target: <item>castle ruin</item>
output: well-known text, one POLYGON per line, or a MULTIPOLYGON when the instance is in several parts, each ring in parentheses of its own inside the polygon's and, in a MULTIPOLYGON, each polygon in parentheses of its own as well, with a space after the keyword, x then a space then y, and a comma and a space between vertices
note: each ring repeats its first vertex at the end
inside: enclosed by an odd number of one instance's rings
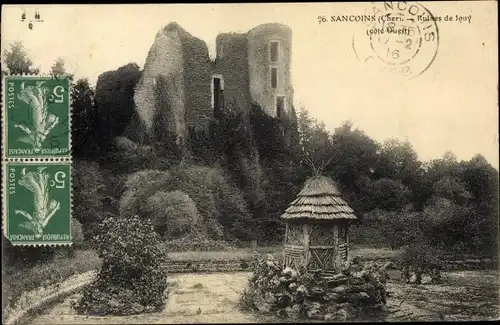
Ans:
POLYGON ((158 32, 146 60, 142 76, 136 87, 134 98, 137 114, 148 132, 153 132, 154 120, 160 116, 164 116, 168 129, 176 134, 180 142, 185 142, 189 128, 204 128, 213 117, 226 108, 238 109, 247 112, 253 104, 260 106, 267 115, 281 119, 292 111, 293 91, 291 79, 291 29, 286 25, 274 23, 260 25, 243 34, 233 33, 219 34, 216 39, 216 60, 210 60, 207 43, 189 34, 176 23, 171 23, 158 32))

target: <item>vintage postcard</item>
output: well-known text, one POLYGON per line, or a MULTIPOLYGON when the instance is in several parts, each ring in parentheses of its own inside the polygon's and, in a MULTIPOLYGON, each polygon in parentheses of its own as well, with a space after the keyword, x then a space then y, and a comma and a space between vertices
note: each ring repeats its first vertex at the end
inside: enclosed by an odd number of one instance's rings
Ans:
POLYGON ((3 324, 124 324, 460 321, 498 320, 500 304, 499 253, 498 22, 496 1, 389 1, 385 2, 61 5, 7 5, 2 7, 2 296, 3 324))

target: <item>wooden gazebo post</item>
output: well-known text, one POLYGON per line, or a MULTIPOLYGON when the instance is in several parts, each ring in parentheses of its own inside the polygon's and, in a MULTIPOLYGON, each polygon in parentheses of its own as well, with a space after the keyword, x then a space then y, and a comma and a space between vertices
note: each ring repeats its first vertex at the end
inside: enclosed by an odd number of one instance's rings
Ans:
POLYGON ((284 243, 284 264, 295 269, 318 270, 326 271, 331 270, 339 271, 347 257, 348 243, 348 222, 357 219, 352 210, 342 198, 331 179, 321 176, 316 176, 307 180, 304 187, 282 216, 286 224, 286 229, 284 243), (341 228, 343 235, 338 235, 341 228))

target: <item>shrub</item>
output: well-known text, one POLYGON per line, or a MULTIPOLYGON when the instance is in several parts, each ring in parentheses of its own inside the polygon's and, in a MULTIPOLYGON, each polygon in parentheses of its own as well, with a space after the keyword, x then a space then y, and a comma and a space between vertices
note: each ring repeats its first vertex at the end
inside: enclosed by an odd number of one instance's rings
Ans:
POLYGON ((423 275, 427 275, 430 276, 433 283, 438 283, 441 279, 441 271, 443 267, 441 260, 441 252, 432 246, 425 243, 421 243, 419 244, 413 244, 405 247, 403 254, 399 258, 399 262, 403 277, 408 282, 414 282, 417 284, 421 284, 423 275), (414 281, 412 278, 414 275, 414 281))
POLYGON ((165 293, 167 286, 165 273, 161 266, 165 256, 163 251, 159 249, 159 237, 155 234, 152 224, 147 220, 142 220, 137 216, 125 218, 111 218, 105 219, 102 225, 104 232, 96 237, 100 255, 103 260, 103 264, 95 282, 84 289, 82 297, 74 306, 77 312, 98 315, 126 315, 135 314, 147 311, 158 311, 164 307, 166 297, 165 293))
POLYGON ((188 233, 193 231, 199 220, 199 213, 193 200, 187 195, 180 191, 164 192, 166 191, 158 191, 146 200, 147 211, 152 219, 156 231, 165 239, 178 238, 188 233))
POLYGON ((374 239, 377 241, 372 244, 378 244, 382 242, 392 249, 397 249, 406 245, 419 242, 425 239, 426 220, 422 214, 417 212, 407 211, 393 212, 381 210, 374 210, 364 215, 362 222, 363 228, 367 231, 378 233, 381 237, 374 239))
MULTIPOLYGON (((131 215, 136 214, 144 218, 148 218, 152 212, 166 208, 165 193, 177 191, 184 193, 196 204, 196 208, 199 213, 200 221, 197 228, 202 229, 205 234, 214 239, 222 239, 223 235, 230 238, 236 236, 242 237, 249 236, 250 230, 248 226, 251 218, 240 190, 228 182, 221 169, 196 166, 186 166, 173 169, 167 172, 152 170, 144 170, 130 175, 126 183, 126 190, 120 201, 120 211, 122 215, 131 215)), ((177 194, 168 194, 171 199, 178 202, 177 194)), ((194 217, 193 207, 189 207, 188 215, 194 217)), ((184 197, 183 204, 187 202, 184 197)), ((160 216, 155 212, 155 216, 160 216)))

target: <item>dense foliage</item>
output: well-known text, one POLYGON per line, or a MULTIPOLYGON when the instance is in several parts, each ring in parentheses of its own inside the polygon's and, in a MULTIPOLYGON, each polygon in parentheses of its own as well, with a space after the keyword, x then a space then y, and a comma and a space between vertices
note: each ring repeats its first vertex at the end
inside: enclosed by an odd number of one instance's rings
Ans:
MULTIPOLYGON (((340 186, 344 197, 354 209, 360 220, 353 228, 353 242, 397 248, 416 243, 422 243, 447 251, 496 256, 498 243, 498 172, 480 154, 467 161, 458 161, 451 152, 431 161, 420 161, 410 142, 393 139, 378 143, 347 121, 331 132, 304 109, 289 112, 284 118, 278 119, 269 116, 255 105, 248 113, 228 104, 220 114, 213 118, 206 129, 189 130, 186 147, 179 146, 174 135, 166 131, 168 122, 165 117, 155 120, 153 137, 147 135, 136 114, 133 99, 134 89, 141 76, 140 68, 133 63, 101 75, 95 89, 84 79, 74 80, 71 94, 73 109, 74 186, 73 205, 74 217, 81 223, 86 241, 99 233, 99 224, 105 215, 117 219, 137 214, 144 220, 151 220, 166 241, 192 234, 192 228, 211 238, 259 241, 259 245, 282 242, 283 226, 279 217, 298 192, 307 177, 319 172, 334 179, 340 186), (186 196, 173 195, 181 191, 186 196), (170 230, 165 226, 171 222, 170 230)), ((27 73, 35 71, 22 44, 16 44, 5 52, 6 72, 27 73)), ((37 248, 21 253, 22 248, 9 247, 7 251, 16 253, 20 260, 51 259, 53 249, 37 248)), ((52 69, 55 74, 64 71, 64 62, 58 59, 52 69)), ((166 92, 159 92, 160 102, 166 104, 166 92)))
POLYGON ((136 216, 126 218, 107 218, 102 222, 103 234, 96 236, 98 252, 103 261, 102 266, 95 281, 84 289, 82 297, 74 306, 77 312, 98 315, 127 315, 140 313, 146 311, 159 311, 165 306, 167 284, 166 275, 160 264, 165 261, 165 252, 159 248, 160 241, 151 223, 136 216))

